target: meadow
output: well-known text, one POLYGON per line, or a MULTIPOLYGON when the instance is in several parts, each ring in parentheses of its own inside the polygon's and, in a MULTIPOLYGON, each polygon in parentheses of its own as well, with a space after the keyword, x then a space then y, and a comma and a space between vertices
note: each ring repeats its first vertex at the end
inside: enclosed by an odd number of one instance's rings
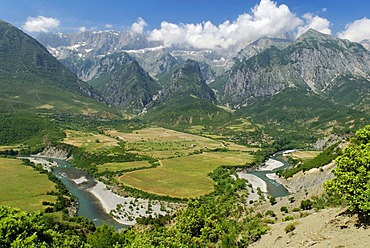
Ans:
POLYGON ((113 172, 126 170, 138 168, 143 168, 151 166, 151 164, 147 161, 136 161, 132 162, 123 162, 117 163, 111 162, 113 163, 108 163, 97 165, 98 170, 99 172, 106 171, 113 171, 113 172))
POLYGON ((176 131, 158 127, 151 127, 129 132, 124 132, 113 129, 105 131, 105 135, 88 132, 75 131, 67 130, 65 142, 85 149, 91 153, 106 150, 109 158, 110 148, 117 146, 120 141, 124 144, 124 148, 114 149, 115 153, 122 151, 147 156, 158 160, 160 166, 153 168, 145 168, 152 165, 146 160, 125 162, 111 161, 101 164, 97 163, 96 167, 99 172, 117 172, 134 169, 139 169, 134 171, 125 173, 121 176, 114 177, 119 183, 148 192, 155 194, 183 198, 192 198, 211 193, 214 189, 214 181, 207 175, 221 165, 236 166, 241 166, 250 164, 254 161, 254 157, 251 152, 259 150, 219 139, 215 140, 210 138, 176 131))
POLYGON ((146 129, 137 130, 131 133, 126 133, 113 130, 106 131, 106 134, 112 137, 116 138, 125 142, 125 148, 128 151, 143 155, 145 155, 159 159, 174 158, 172 157, 187 156, 198 152, 201 150, 211 150, 223 148, 227 148, 231 150, 246 151, 253 151, 257 149, 235 144, 231 142, 224 142, 221 140, 217 140, 192 134, 185 133, 163 128, 144 128, 146 129))
POLYGON ((115 146, 118 146, 118 141, 115 139, 102 134, 95 133, 91 132, 85 132, 73 130, 66 130, 65 129, 66 137, 63 141, 64 143, 72 145, 77 147, 86 149, 87 152, 89 152, 93 153, 100 150, 105 150, 111 148, 115 146))
POLYGON ((12 207, 20 208, 21 210, 30 211, 42 210, 48 207, 42 205, 42 201, 56 202, 56 196, 47 195, 48 190, 49 191, 55 190, 55 184, 48 180, 47 174, 41 174, 29 166, 22 165, 22 161, 18 159, 0 158, 0 205, 6 205, 12 207))
POLYGON ((250 164, 253 160, 253 156, 247 152, 229 151, 225 152, 206 152, 199 154, 168 159, 160 160, 161 166, 152 169, 142 170, 126 173, 124 175, 117 178, 118 181, 126 185, 159 195, 165 195, 182 198, 195 198, 205 194, 211 193, 214 189, 214 181, 207 175, 216 168, 222 165, 231 165, 233 166, 250 164))
POLYGON ((318 155, 322 151, 310 151, 300 150, 296 150, 290 154, 291 157, 295 159, 299 159, 303 161, 304 162, 308 161, 308 160, 312 159, 318 155))

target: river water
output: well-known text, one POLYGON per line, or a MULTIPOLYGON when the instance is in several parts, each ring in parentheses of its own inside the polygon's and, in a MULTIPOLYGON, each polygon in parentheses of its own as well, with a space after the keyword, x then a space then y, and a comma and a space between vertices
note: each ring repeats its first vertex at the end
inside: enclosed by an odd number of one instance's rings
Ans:
POLYGON ((289 195, 289 191, 282 185, 274 180, 270 179, 265 175, 268 174, 276 173, 277 170, 286 168, 286 167, 290 166, 287 162, 278 158, 278 154, 275 154, 270 158, 276 160, 285 164, 281 167, 272 170, 264 171, 255 171, 249 172, 249 173, 254 175, 266 182, 268 194, 275 197, 283 197, 289 195))
MULTIPOLYGON (((79 206, 77 215, 84 217, 93 222, 96 226, 100 226, 104 222, 112 226, 116 229, 128 227, 127 226, 116 222, 110 215, 106 213, 99 201, 88 189, 94 186, 96 183, 92 177, 86 172, 71 166, 67 161, 58 159, 52 159, 58 163, 58 167, 54 167, 53 172, 62 182, 78 200, 79 206), (81 178, 84 179, 82 183, 78 182, 81 178), (77 178, 78 183, 74 182, 77 178)), ((282 162, 284 166, 268 171, 253 171, 248 173, 255 175, 266 182, 268 194, 275 197, 281 197, 289 195, 288 191, 284 186, 269 178, 265 175, 268 174, 274 173, 279 169, 285 168, 289 166, 287 162, 278 158, 275 154, 272 159, 282 162)))
POLYGON ((58 167, 54 167, 53 172, 62 182, 78 200, 79 206, 78 211, 78 215, 84 217, 93 222, 96 226, 100 226, 104 222, 112 226, 116 229, 127 227, 115 221, 110 215, 106 213, 98 200, 92 193, 87 190, 92 187, 96 184, 96 183, 92 177, 87 172, 77 169, 73 167, 66 161, 57 159, 52 159, 57 162, 59 166, 58 167), (85 179, 83 183, 78 184, 72 180, 81 179, 81 177, 85 179))

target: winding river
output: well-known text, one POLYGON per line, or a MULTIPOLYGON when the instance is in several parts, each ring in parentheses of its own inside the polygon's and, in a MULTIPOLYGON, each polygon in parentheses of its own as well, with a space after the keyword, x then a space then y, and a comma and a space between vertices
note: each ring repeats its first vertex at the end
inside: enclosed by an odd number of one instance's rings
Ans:
MULTIPOLYGON (((107 214, 99 201, 89 190, 92 187, 96 184, 91 175, 86 172, 71 166, 67 161, 53 158, 58 164, 58 166, 53 168, 53 172, 62 182, 78 200, 79 205, 77 214, 86 218, 91 221, 97 226, 101 226, 104 222, 112 226, 116 229, 128 227, 117 222, 108 214, 107 214)), ((249 172, 246 174, 251 174, 261 179, 266 183, 267 189, 267 193, 275 197, 281 197, 289 195, 288 191, 284 186, 269 178, 267 175, 274 173, 279 169, 289 167, 288 163, 278 158, 279 153, 269 158, 284 163, 281 167, 268 170, 258 170, 249 172)))
POLYGON ((290 166, 287 162, 278 158, 278 154, 276 154, 269 158, 280 162, 283 163, 283 166, 270 170, 262 170, 264 171, 259 170, 253 171, 249 173, 258 177, 264 181, 267 185, 267 193, 272 196, 277 197, 283 197, 289 195, 289 191, 281 184, 272 179, 268 178, 267 175, 270 174, 276 173, 277 170, 286 168, 286 167, 290 166))
POLYGON ((58 167, 54 167, 53 172, 62 182, 78 200, 79 206, 78 211, 78 215, 84 217, 93 222, 96 226, 100 226, 104 222, 112 226, 116 229, 128 227, 116 222, 110 215, 106 213, 98 200, 93 194, 88 191, 89 188, 93 187, 96 183, 92 177, 87 172, 77 169, 73 167, 66 161, 58 159, 52 159, 57 162, 59 166, 58 167))

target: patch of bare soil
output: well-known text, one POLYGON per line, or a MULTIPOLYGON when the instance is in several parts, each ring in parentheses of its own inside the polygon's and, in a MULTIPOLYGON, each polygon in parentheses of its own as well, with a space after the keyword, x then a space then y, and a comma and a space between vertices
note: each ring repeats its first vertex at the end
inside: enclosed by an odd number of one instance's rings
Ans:
POLYGON ((362 226, 357 226, 357 217, 344 214, 341 214, 343 209, 335 208, 330 208, 313 213, 305 217, 287 222, 282 222, 270 225, 271 229, 268 234, 265 235, 258 241, 250 246, 253 247, 272 247, 276 248, 283 247, 285 248, 292 247, 296 248, 301 247, 331 247, 335 248, 346 247, 352 247, 361 248, 370 247, 370 229, 362 226), (293 222, 297 223, 293 231, 286 233, 285 227, 293 222))
POLYGON ((255 211, 265 215, 267 210, 272 210, 276 215, 275 219, 275 224, 269 224, 271 230, 258 241, 250 246, 257 248, 263 247, 276 248, 323 247, 341 248, 346 247, 364 248, 370 247, 370 227, 358 226, 358 217, 347 214, 343 208, 329 208, 318 211, 312 210, 301 210, 300 205, 301 201, 323 194, 323 190, 322 183, 333 177, 332 171, 335 167, 333 162, 319 169, 313 169, 305 173, 301 172, 292 177, 287 180, 281 178, 279 181, 289 188, 292 193, 290 196, 277 199, 277 204, 271 206, 268 201, 255 204, 255 211), (287 212, 281 211, 281 207, 286 207, 287 212), (287 232, 287 226, 292 227, 287 232), (287 219, 293 219, 289 221, 283 221, 287 219))

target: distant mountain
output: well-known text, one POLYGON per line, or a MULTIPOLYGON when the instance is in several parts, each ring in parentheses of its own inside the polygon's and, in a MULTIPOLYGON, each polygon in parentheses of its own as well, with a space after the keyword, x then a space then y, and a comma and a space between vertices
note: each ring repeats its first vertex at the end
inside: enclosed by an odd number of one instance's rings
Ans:
POLYGON ((148 111, 144 117, 146 120, 163 125, 177 126, 196 125, 220 125, 232 119, 231 114, 215 106, 216 101, 216 97, 214 92, 206 83, 202 75, 199 65, 196 61, 190 59, 173 72, 169 83, 165 85, 154 101, 147 105, 148 111))
POLYGON ((101 95, 86 83, 80 80, 55 58, 37 41, 10 24, 0 20, 0 102, 2 111, 10 111, 22 109, 33 109, 36 111, 60 111, 95 112, 106 108, 91 98, 103 101, 101 95))
POLYGON ((85 77, 84 65, 94 63, 102 57, 111 54, 125 52, 129 54, 137 60, 140 65, 149 73, 151 77, 157 78, 162 74, 171 71, 174 66, 184 63, 188 59, 198 60, 201 70, 206 81, 210 82, 224 72, 224 66, 229 60, 224 58, 215 52, 210 50, 193 50, 189 48, 170 47, 165 49, 161 43, 148 41, 146 35, 128 31, 117 32, 115 31, 86 31, 82 32, 68 34, 58 33, 42 33, 37 38, 52 54, 72 71, 82 80, 87 81, 85 77))
POLYGON ((230 71, 228 76, 223 78, 224 82, 217 85, 220 95, 223 100, 235 106, 241 106, 253 100, 263 97, 275 95, 287 88, 297 88, 306 90, 333 100, 339 103, 348 104, 351 102, 362 104, 362 106, 369 107, 370 89, 370 52, 357 43, 339 39, 331 36, 322 34, 312 29, 301 35, 295 42, 288 45, 278 47, 274 45, 253 56, 240 61, 234 65, 230 71))
POLYGON ((182 65, 172 73, 172 76, 170 81, 163 89, 158 96, 154 103, 156 105, 163 102, 180 97, 200 98, 207 100, 212 103, 216 103, 216 98, 214 93, 212 89, 207 85, 202 75, 199 65, 196 61, 188 59, 186 63, 182 65))
POLYGON ((118 53, 101 58, 99 61, 86 68, 87 76, 93 80, 87 81, 90 84, 102 94, 109 105, 131 113, 140 113, 148 103, 152 102, 154 96, 158 94, 159 86, 138 63, 138 62, 126 53, 118 53))

